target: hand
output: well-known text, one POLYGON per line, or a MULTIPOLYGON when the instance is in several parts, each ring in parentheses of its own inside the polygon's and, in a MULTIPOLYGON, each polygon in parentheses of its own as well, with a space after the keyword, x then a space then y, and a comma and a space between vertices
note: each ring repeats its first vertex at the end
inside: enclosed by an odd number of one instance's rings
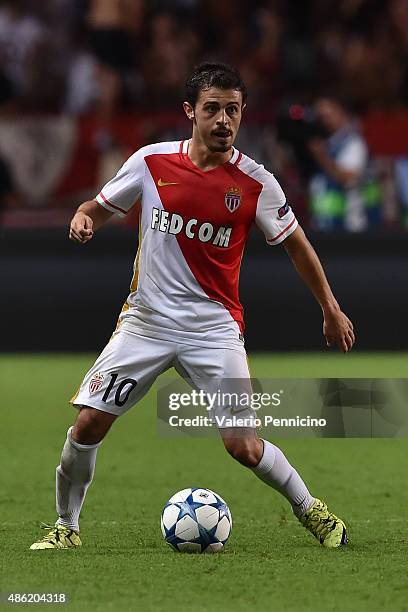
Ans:
POLYGON ((93 221, 91 217, 87 215, 82 212, 77 212, 74 216, 71 222, 70 227, 69 235, 69 239, 80 244, 84 244, 93 238, 93 221))
POLYGON ((328 347, 336 345, 345 353, 350 351, 355 342, 355 337, 352 323, 348 318, 340 309, 336 311, 331 311, 324 314, 323 333, 326 339, 326 343, 328 347))

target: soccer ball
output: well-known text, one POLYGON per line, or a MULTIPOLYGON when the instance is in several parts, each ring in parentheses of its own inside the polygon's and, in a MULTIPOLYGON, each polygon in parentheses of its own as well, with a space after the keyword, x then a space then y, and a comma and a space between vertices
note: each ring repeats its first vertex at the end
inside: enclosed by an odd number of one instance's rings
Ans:
POLYGON ((230 511, 226 503, 219 495, 208 489, 200 488, 187 488, 178 492, 171 497, 163 509, 161 517, 161 528, 165 541, 178 552, 201 553, 213 553, 221 551, 229 538, 232 526, 232 519, 230 511))

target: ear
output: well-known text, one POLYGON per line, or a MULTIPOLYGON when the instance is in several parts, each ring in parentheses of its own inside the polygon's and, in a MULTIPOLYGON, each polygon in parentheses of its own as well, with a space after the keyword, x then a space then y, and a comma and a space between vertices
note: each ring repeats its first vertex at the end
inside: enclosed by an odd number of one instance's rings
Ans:
POLYGON ((242 105, 242 108, 241 111, 243 115, 246 108, 247 108, 247 104, 246 103, 242 105))
POLYGON ((195 115, 194 113, 194 109, 189 102, 185 101, 184 103, 183 101, 183 108, 189 120, 194 120, 195 115))

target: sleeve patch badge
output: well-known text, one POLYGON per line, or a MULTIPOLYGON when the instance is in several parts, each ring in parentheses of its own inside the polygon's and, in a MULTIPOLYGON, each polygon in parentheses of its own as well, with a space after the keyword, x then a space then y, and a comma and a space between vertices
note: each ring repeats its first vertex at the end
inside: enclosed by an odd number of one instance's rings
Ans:
POLYGON ((289 212, 290 208, 289 204, 286 202, 283 206, 278 209, 278 217, 281 218, 283 217, 289 212))

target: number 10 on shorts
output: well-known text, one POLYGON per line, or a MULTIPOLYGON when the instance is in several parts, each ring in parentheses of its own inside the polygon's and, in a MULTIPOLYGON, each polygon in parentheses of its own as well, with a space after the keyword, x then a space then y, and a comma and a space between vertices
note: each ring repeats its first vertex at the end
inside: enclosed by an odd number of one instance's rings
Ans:
MULTIPOLYGON (((121 407, 126 403, 128 399, 130 394, 136 386, 138 382, 130 378, 126 378, 119 383, 116 389, 114 397, 114 401, 116 406, 121 407)), ((103 402, 107 403, 110 396, 116 383, 118 373, 111 373, 111 379, 107 388, 102 398, 103 402)))

